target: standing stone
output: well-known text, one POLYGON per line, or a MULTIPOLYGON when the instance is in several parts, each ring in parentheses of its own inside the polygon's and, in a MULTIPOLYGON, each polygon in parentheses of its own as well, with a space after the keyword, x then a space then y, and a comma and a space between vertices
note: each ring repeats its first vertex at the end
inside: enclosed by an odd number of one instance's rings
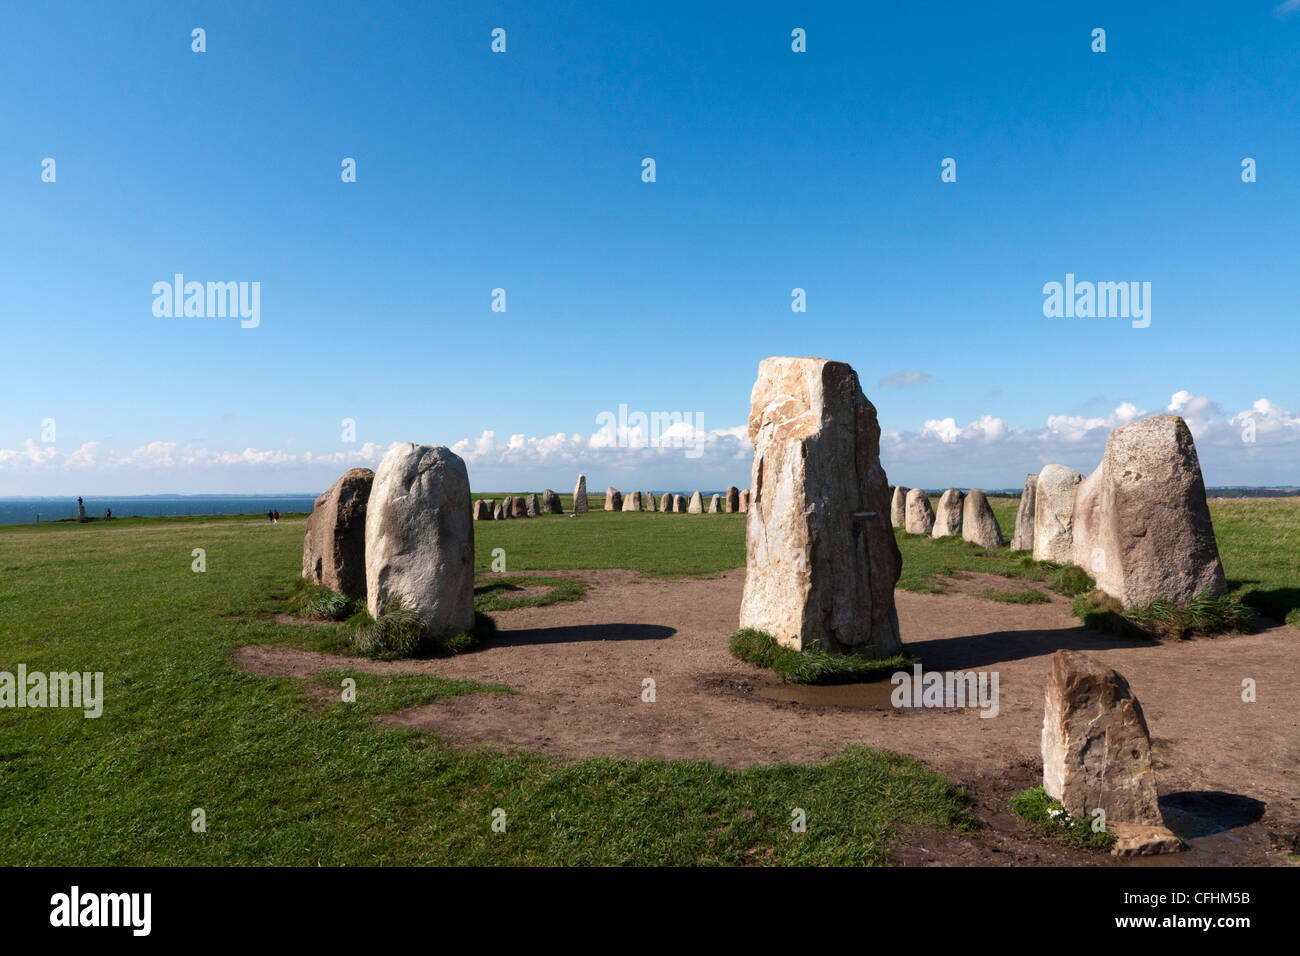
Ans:
POLYGON ((529 493, 525 499, 525 512, 526 516, 531 517, 539 515, 540 511, 539 499, 536 493, 529 493))
POLYGON ((748 512, 751 500, 751 494, 749 488, 745 489, 742 489, 739 496, 739 512, 746 513, 748 512))
POLYGON ((639 512, 643 510, 641 491, 632 491, 622 499, 621 506, 621 511, 626 512, 639 512))
POLYGON ((934 527, 935 517, 927 496, 923 489, 915 488, 908 490, 905 501, 905 531, 910 534, 930 535, 934 527))
POLYGON ((1093 575, 1098 588, 1119 600, 1126 607, 1145 606, 1159 600, 1187 605, 1198 593, 1223 594, 1226 584, 1193 438, 1183 418, 1172 415, 1158 415, 1116 428, 1109 436, 1101 464, 1078 488, 1075 500, 1073 561, 1093 575))
POLYGON ((932 536, 936 538, 961 534, 962 526, 964 494, 957 488, 950 488, 941 495, 935 515, 932 536))
POLYGON ((542 508, 544 513, 549 514, 563 514, 562 502, 558 494, 550 489, 545 489, 542 498, 542 508))
POLYGON ((739 502, 740 494, 739 489, 735 486, 728 486, 725 493, 725 507, 726 513, 734 513, 740 510, 739 502))
POLYGON ((1015 525, 1011 546, 1012 550, 1033 551, 1034 542, 1035 500, 1038 474, 1029 474, 1026 479, 1016 514, 1015 525))
POLYGON ((762 360, 752 393, 748 432, 754 451, 751 486, 754 493, 746 527, 747 563, 739 626, 767 632, 785 646, 800 650, 814 646, 876 658, 892 656, 902 648, 893 591, 901 570, 901 556, 886 520, 889 505, 887 476, 879 461, 879 427, 875 410, 862 392, 856 372, 847 364, 818 358, 775 357, 762 360))
POLYGON ((688 513, 695 514, 699 514, 703 513, 703 502, 701 492, 697 490, 691 496, 688 507, 688 513))
POLYGON ((573 514, 582 514, 588 512, 588 504, 585 475, 580 474, 574 492, 573 514))
POLYGON ((473 518, 477 521, 482 520, 493 520, 495 502, 490 499, 478 499, 474 504, 473 518))
POLYGON ((1095 808, 1102 808, 1108 821, 1155 826, 1163 825, 1151 761, 1149 732, 1140 703, 1121 674, 1082 653, 1063 649, 1055 652, 1045 692, 1045 712, 1041 744, 1046 795, 1060 802, 1072 816, 1087 818, 1095 808))
POLYGON ((660 512, 665 513, 670 513, 673 509, 673 494, 665 492, 661 497, 659 507, 660 512))
POLYGON ((502 519, 508 519, 513 518, 514 515, 513 496, 506 496, 502 502, 502 510, 503 508, 502 519))
POLYGON ((905 528, 906 520, 906 500, 910 489, 904 486, 896 486, 892 494, 890 511, 891 525, 896 528, 905 528))
POLYGON ((642 492, 644 511, 651 512, 655 512, 658 507, 656 496, 652 493, 648 492, 642 492))
POLYGON ((1063 465, 1049 464, 1042 469, 1036 480, 1033 555, 1035 560, 1067 564, 1073 562, 1073 518, 1076 490, 1083 477, 1080 473, 1063 465))
POLYGON ((612 487, 608 487, 606 493, 604 511, 617 511, 621 510, 622 504, 622 495, 618 490, 612 487))
POLYGON ((512 517, 521 518, 527 517, 527 513, 524 496, 516 496, 511 499, 512 505, 512 517))
POLYGON ((313 510, 307 521, 302 558, 302 577, 344 596, 364 599, 366 594, 365 527, 367 505, 374 480, 374 472, 363 467, 349 470, 316 499, 313 510))
POLYGON ((370 614, 377 619, 399 597, 423 618, 425 634, 436 638, 473 629, 474 539, 468 476, 464 461, 447 447, 405 443, 393 446, 383 458, 375 474, 365 522, 366 587, 370 614))
POLYGON ((715 494, 711 496, 708 513, 713 514, 723 513, 723 501, 722 496, 718 494, 715 494))
POLYGON ((84 505, 83 500, 80 496, 77 501, 77 518, 80 523, 85 523, 88 521, 84 505))
POLYGON ((687 509, 687 499, 683 496, 679 494, 673 494, 673 511, 676 513, 685 513, 687 509))
POLYGON ((493 520, 504 520, 505 516, 502 504, 494 504, 493 511, 493 520))
POLYGON ((962 510, 961 533, 964 540, 971 542, 988 551, 993 551, 1003 547, 1004 541, 999 524, 986 496, 980 489, 972 488, 965 496, 962 510))

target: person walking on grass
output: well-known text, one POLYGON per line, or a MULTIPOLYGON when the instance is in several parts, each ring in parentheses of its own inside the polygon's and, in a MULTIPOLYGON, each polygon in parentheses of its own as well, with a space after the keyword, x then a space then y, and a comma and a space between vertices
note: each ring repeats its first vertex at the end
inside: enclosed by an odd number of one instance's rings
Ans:
POLYGON ((268 510, 267 515, 269 523, 274 523, 274 514, 272 510, 268 510))
POLYGON ((277 508, 274 512, 273 523, 277 525, 280 515, 277 508))

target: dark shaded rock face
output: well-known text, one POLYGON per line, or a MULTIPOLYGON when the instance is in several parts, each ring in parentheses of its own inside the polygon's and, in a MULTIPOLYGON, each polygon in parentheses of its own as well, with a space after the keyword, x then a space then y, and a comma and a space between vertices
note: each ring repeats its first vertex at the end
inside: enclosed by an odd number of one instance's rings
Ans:
POLYGON ((302 564, 302 576, 339 594, 362 599, 366 598, 365 557, 365 524, 367 507, 375 474, 367 468, 349 470, 317 499, 308 520, 304 540, 302 564))

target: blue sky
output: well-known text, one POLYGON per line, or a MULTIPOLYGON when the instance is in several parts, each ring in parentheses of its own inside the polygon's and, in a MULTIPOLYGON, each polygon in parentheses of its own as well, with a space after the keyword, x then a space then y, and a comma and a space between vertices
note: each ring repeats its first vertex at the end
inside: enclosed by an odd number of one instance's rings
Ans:
POLYGON ((224 3, 30 4, 8 11, 0 40, 1 329, 7 354, 0 390, 0 495, 314 491, 397 440, 449 444, 465 454, 476 489, 570 488, 580 469, 595 488, 746 485, 751 457, 742 433, 758 361, 772 354, 820 355, 852 363, 886 430, 881 453, 892 480, 914 486, 1015 486, 1049 460, 1091 471, 1110 428, 1140 414, 1177 410, 1192 422, 1209 484, 1300 483, 1296 236, 1300 189, 1300 16, 1300 2, 1207 5, 1057 4, 826 5, 657 5, 224 3), (1043 286, 1070 273, 1082 280, 1151 282, 1151 326, 1135 330, 1125 318, 1045 318, 1043 286), (260 320, 155 317, 152 287, 180 272, 189 280, 260 282, 260 320), (698 456, 599 436, 600 415, 620 409, 687 413, 700 427, 698 456), (343 158, 357 160, 357 182, 340 182, 343 158), (957 182, 940 182, 944 158, 957 160, 957 182), (1242 183, 1242 158, 1256 160, 1258 181, 1242 183), (793 288, 806 289, 807 312, 791 312, 793 288), (206 30, 206 53, 191 52, 193 27, 206 30), (793 28, 806 30, 807 53, 791 51, 793 28), (489 49, 495 27, 506 29, 506 53, 489 49), (656 182, 642 182, 642 158, 655 158, 656 182), (506 289, 506 312, 492 312, 492 289, 506 289), (1106 53, 1091 51, 1095 27, 1106 29, 1106 53), (56 160, 56 182, 41 182, 44 158, 56 160), (342 441, 342 420, 356 421, 355 442, 342 441))

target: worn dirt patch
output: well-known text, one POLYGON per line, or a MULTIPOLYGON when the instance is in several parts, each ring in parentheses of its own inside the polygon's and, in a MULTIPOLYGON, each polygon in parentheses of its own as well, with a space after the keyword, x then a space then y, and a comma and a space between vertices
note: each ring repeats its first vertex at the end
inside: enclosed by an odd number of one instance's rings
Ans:
MULTIPOLYGON (((238 664, 257 673, 304 676, 347 667, 370 673, 423 673, 511 686, 515 695, 462 695, 388 715, 385 722, 453 738, 510 746, 573 758, 601 755, 708 760, 734 769, 757 763, 822 761, 852 743, 910 754, 969 790, 986 830, 972 836, 913 831, 900 842, 898 857, 906 862, 1006 864, 1110 862, 1059 848, 1032 832, 1005 808, 1010 795, 1038 782, 1043 690, 1052 652, 1062 647, 1089 652, 1125 675, 1141 701, 1152 733, 1161 796, 1174 831, 1193 840, 1193 852, 1169 859, 1184 863, 1280 863, 1275 847, 1300 832, 1300 694, 1300 630, 1276 624, 1249 635, 1158 644, 1134 642, 1090 632, 1069 614, 1069 601, 1056 595, 1049 604, 1010 605, 961 594, 922 595, 898 590, 897 601, 906 648, 920 657, 926 671, 982 670, 999 673, 998 716, 984 719, 977 710, 826 706, 769 699, 762 691, 782 686, 773 675, 731 657, 725 643, 736 627, 744 572, 737 570, 709 579, 656 579, 618 570, 572 572, 594 585, 580 601, 494 613, 499 633, 490 645, 472 654, 426 661, 379 662, 273 646, 240 648, 235 654, 238 664), (1229 821, 1215 809, 1224 799, 1245 810, 1229 821), (1257 702, 1240 700, 1245 677, 1257 682, 1257 702), (646 678, 655 681, 655 703, 640 699, 646 678)), ((989 585, 976 574, 961 583, 976 590, 989 585)))

